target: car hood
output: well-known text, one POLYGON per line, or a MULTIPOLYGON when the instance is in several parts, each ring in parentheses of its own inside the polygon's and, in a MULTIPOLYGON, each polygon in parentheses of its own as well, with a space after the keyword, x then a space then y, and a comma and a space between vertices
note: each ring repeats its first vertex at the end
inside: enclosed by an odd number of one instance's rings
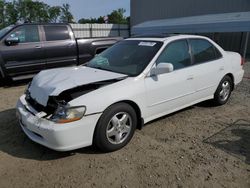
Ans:
POLYGON ((62 68, 43 71, 36 75, 33 79, 30 85, 28 90, 32 98, 41 105, 46 106, 50 96, 57 96, 64 91, 73 88, 97 82, 104 81, 126 77, 127 75, 112 72, 103 70, 96 69, 84 66, 80 66, 78 67, 62 68))

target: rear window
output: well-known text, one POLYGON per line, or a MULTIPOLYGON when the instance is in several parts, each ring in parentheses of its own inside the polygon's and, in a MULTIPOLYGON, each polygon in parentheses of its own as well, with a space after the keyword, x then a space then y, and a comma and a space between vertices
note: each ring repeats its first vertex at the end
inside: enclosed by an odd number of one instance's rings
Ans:
POLYGON ((220 58, 221 56, 221 54, 218 49, 215 48, 209 41, 201 39, 191 39, 190 42, 192 50, 192 51, 194 58, 195 64, 197 64, 201 63, 215 60, 220 58))
POLYGON ((69 30, 68 32, 68 27, 66 26, 44 26, 45 35, 46 37, 46 41, 51 41, 66 40, 70 39, 69 30))

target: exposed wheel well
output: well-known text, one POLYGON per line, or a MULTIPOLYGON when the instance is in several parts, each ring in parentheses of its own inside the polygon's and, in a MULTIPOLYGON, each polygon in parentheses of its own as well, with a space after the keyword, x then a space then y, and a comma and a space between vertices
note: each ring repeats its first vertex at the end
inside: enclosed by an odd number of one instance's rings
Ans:
POLYGON ((232 73, 229 73, 225 75, 228 76, 232 79, 233 83, 233 87, 232 89, 233 91, 235 86, 234 82, 234 80, 235 82, 234 77, 232 73))
POLYGON ((120 101, 114 104, 121 103, 126 103, 133 107, 134 111, 135 110, 138 120, 137 129, 141 130, 144 124, 144 121, 141 115, 141 111, 139 107, 135 102, 128 100, 123 100, 125 101, 120 101))

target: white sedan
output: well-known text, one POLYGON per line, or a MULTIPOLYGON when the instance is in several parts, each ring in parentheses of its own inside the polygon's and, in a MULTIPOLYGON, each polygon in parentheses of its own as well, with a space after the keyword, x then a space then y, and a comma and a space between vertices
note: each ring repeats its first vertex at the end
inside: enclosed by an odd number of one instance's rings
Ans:
POLYGON ((103 151, 108 152, 117 150, 125 146, 132 138, 135 130, 142 127, 146 123, 155 119, 203 101, 212 99, 215 105, 222 105, 227 102, 234 87, 242 80, 244 72, 242 67, 243 63, 241 56, 237 53, 225 51, 213 41, 205 37, 186 35, 177 35, 166 37, 141 37, 127 39, 118 43, 105 51, 83 66, 46 70, 35 76, 25 93, 19 100, 17 104, 17 114, 22 129, 31 140, 52 149, 59 151, 73 150, 94 144, 103 151))

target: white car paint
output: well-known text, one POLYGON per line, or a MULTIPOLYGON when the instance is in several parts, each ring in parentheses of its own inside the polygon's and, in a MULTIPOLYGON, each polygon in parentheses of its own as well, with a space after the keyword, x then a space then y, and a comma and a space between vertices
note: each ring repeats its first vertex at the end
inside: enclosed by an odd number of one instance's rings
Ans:
MULTIPOLYGON (((59 125, 45 118, 41 118, 37 112, 26 102, 24 94, 17 103, 17 113, 24 132, 34 141, 52 149, 60 151, 66 151, 88 146, 92 144, 95 127, 104 110, 113 104, 123 101, 128 101, 132 102, 138 106, 145 123, 165 115, 176 111, 205 100, 212 99, 217 88, 222 78, 227 74, 232 74, 234 78, 234 84, 238 84, 242 80, 244 72, 240 64, 241 58, 239 54, 225 51, 219 46, 211 40, 205 37, 185 35, 180 35, 164 38, 134 38, 126 40, 157 41, 162 41, 164 44, 142 73, 135 77, 128 77, 118 82, 98 89, 83 95, 69 102, 68 106, 77 106, 82 105, 86 106, 86 112, 84 117, 78 121, 59 125), (181 39, 187 39, 189 38, 200 38, 210 41, 221 53, 223 57, 214 61, 192 66, 155 77, 150 77, 150 71, 155 65, 156 60, 163 50, 170 42, 181 39), (42 138, 37 136, 38 133, 42 138)), ((45 105, 49 96, 55 96, 67 89, 86 84, 109 79, 121 78, 127 76, 125 75, 84 67, 56 69, 42 72, 35 77, 32 82, 29 89, 31 96, 35 98, 40 104, 45 105)))
POLYGON ((29 89, 31 91, 31 96, 39 103, 46 106, 49 96, 56 96, 65 90, 75 87, 96 82, 101 81, 125 77, 126 75, 110 72, 91 68, 82 66, 77 67, 67 68, 61 68, 44 71, 40 72, 37 76, 35 76, 29 89))
POLYGON ((31 108, 29 104, 25 101, 25 96, 21 96, 17 104, 17 115, 19 118, 19 122, 23 130, 28 137, 33 141, 52 149, 59 151, 65 151, 72 150, 86 146, 91 145, 92 143, 92 135, 94 131, 95 126, 92 124, 96 124, 101 115, 102 114, 94 114, 91 116, 85 116, 83 121, 77 121, 72 123, 68 123, 63 125, 62 124, 58 125, 50 121, 45 118, 41 118, 32 114, 27 109, 27 105, 31 108), (43 135, 41 137, 37 135, 43 135))

